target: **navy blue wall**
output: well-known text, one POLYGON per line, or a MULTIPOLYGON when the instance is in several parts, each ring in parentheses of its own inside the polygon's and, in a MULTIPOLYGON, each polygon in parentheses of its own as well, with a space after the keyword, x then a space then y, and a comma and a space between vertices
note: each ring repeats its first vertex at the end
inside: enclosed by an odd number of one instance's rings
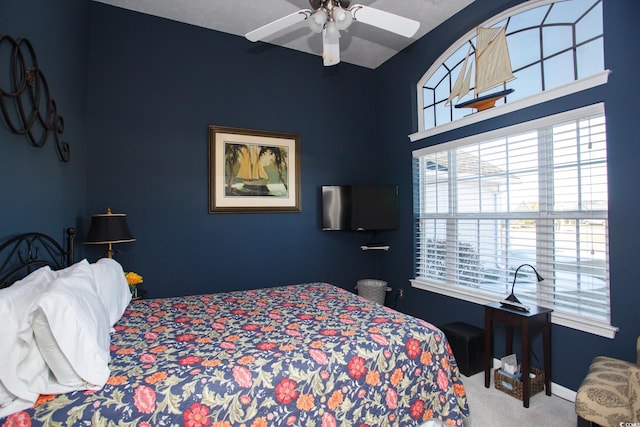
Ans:
MULTIPOLYGON (((38 63, 48 82, 50 93, 57 105, 58 112, 64 119, 65 129, 61 139, 70 144, 72 161, 66 164, 57 159, 54 138, 50 136, 44 147, 36 148, 30 145, 26 137, 12 134, 4 123, 0 128, 0 224, 0 238, 35 230, 45 232, 63 241, 65 227, 80 227, 85 217, 86 175, 86 83, 87 68, 89 0, 50 1, 46 0, 3 0, 0 4, 0 34, 15 38, 27 38, 33 46, 38 63)), ((10 44, 3 42, 0 49, 0 88, 5 91, 12 91, 9 82, 10 44)), ((45 115, 44 100, 40 111, 45 115)))
POLYGON ((91 44, 89 88, 88 212, 104 212, 109 205, 113 211, 128 213, 129 226, 138 241, 116 247, 123 252, 116 255, 126 268, 139 272, 145 279, 144 287, 152 297, 242 289, 310 281, 327 281, 352 290, 357 280, 375 274, 374 258, 358 248, 369 237, 353 233, 321 232, 320 215, 320 186, 324 184, 368 183, 376 178, 375 91, 373 70, 343 64, 334 68, 324 68, 321 57, 249 42, 242 38, 95 3, 91 4, 91 44), (208 124, 296 133, 301 137, 301 167, 302 213, 208 214, 208 124))
MULTIPOLYGON (((416 102, 416 84, 433 62, 454 42, 475 26, 499 12, 515 5, 521 1, 476 0, 473 4, 376 70, 376 85, 378 98, 378 116, 386 118, 379 127, 381 157, 389 160, 383 169, 387 178, 398 181, 406 196, 402 200, 402 223, 406 225, 395 236, 394 250, 383 261, 382 270, 392 282, 409 285, 407 280, 413 276, 413 241, 411 184, 411 150, 565 110, 576 103, 586 105, 602 101, 606 103, 607 127, 608 131, 610 248, 612 323, 621 329, 613 340, 554 325, 552 329, 553 365, 553 381, 573 390, 577 389, 594 355, 603 354, 635 361, 635 341, 640 332, 636 302, 640 300, 640 288, 637 283, 637 238, 640 234, 640 223, 635 212, 640 206, 638 193, 632 190, 638 181, 638 161, 640 151, 633 99, 639 94, 635 71, 640 64, 640 50, 631 47, 629 38, 634 32, 640 7, 636 2, 604 0, 605 66, 613 71, 607 85, 539 106, 413 143, 409 142, 407 135, 417 131, 416 102)), ((437 324, 461 320, 483 327, 483 306, 416 289, 409 288, 398 308, 437 324)), ((539 338, 536 346, 538 358, 542 355, 539 338)), ((496 350, 500 351, 502 341, 496 341, 496 350)))
MULTIPOLYGON (((459 319, 481 325, 483 307, 408 287, 413 273, 411 150, 475 132, 566 109, 568 100, 560 100, 411 145, 406 135, 417 130, 415 85, 421 76, 446 48, 476 25, 520 0, 476 0, 472 5, 375 71, 344 64, 326 69, 318 56, 248 42, 244 39, 131 12, 87 0, 5 0, 0 3, 0 33, 31 39, 65 123, 64 139, 72 145, 72 162, 65 164, 57 160, 52 142, 40 149, 30 147, 26 140, 0 127, 0 184, 4 201, 0 206, 0 238, 23 231, 39 230, 61 237, 64 226, 77 225, 82 240, 91 214, 105 211, 126 212, 137 242, 118 246, 121 263, 145 276, 145 287, 153 297, 240 289, 316 280, 328 281, 352 290, 357 279, 376 275, 407 291, 398 308, 437 324, 459 319), (302 147, 302 213, 279 214, 207 214, 207 128, 209 124, 299 133, 302 147), (324 184, 363 184, 373 182, 400 184, 401 228, 382 237, 392 245, 389 253, 363 253, 358 247, 370 237, 356 233, 321 233, 319 187, 324 184)), ((594 355, 603 354, 634 360, 635 337, 640 334, 634 306, 640 292, 635 280, 635 242, 640 226, 635 214, 639 196, 625 190, 634 188, 640 151, 634 124, 635 71, 640 63, 640 52, 630 46, 640 6, 631 1, 605 0, 605 65, 613 71, 608 84, 571 98, 584 103, 606 101, 609 146, 611 282, 613 324, 621 329, 614 341, 558 326, 553 327, 553 381, 575 390, 594 355)), ((97 248, 87 247, 86 254, 94 258, 101 254, 97 248)))

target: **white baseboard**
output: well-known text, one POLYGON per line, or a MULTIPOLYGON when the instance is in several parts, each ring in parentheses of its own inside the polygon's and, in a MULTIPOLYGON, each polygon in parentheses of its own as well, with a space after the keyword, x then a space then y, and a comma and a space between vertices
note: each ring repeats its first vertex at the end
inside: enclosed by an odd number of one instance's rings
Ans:
MULTIPOLYGON (((557 396, 568 401, 575 403, 576 392, 561 385, 551 382, 551 390, 552 394, 557 396)), ((493 369, 501 368, 501 360, 494 358, 493 361, 493 369)))
POLYGON ((553 394, 561 398, 569 401, 575 403, 576 396, 576 392, 561 385, 552 382, 551 389, 553 394))

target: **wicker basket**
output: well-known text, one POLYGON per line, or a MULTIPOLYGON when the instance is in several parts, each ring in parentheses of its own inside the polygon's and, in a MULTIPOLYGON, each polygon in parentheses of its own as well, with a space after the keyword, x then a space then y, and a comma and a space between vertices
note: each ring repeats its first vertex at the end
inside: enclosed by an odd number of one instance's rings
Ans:
MULTIPOLYGON (((522 382, 505 374, 501 373, 499 369, 494 369, 494 382, 495 388, 521 400, 523 397, 523 387, 522 382)), ((544 390, 545 379, 544 376, 544 372, 535 368, 531 368, 530 371, 536 376, 529 381, 530 390, 530 397, 544 390)))

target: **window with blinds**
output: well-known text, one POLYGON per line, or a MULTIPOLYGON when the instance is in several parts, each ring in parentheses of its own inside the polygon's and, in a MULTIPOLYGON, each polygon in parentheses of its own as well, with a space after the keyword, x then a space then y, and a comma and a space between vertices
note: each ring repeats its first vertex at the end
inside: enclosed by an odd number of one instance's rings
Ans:
POLYGON ((515 294, 522 303, 550 307, 556 311, 610 324, 608 241, 608 211, 606 131, 604 105, 592 106, 448 143, 414 151, 416 242, 416 281, 454 288, 459 292, 485 293, 496 299, 502 299, 510 293, 516 269, 523 264, 533 265, 545 280, 538 282, 533 269, 526 267, 519 270, 515 283, 515 294))

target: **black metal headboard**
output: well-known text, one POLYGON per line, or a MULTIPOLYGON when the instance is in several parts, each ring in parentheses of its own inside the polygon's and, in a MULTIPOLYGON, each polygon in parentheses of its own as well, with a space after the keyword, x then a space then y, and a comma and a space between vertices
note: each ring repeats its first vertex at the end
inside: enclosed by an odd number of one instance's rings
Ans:
POLYGON ((22 234, 8 239, 0 244, 0 289, 7 287, 36 269, 45 266, 49 266, 53 269, 60 269, 72 265, 74 261, 73 248, 75 229, 66 228, 66 249, 52 238, 44 234, 35 232, 22 234))

